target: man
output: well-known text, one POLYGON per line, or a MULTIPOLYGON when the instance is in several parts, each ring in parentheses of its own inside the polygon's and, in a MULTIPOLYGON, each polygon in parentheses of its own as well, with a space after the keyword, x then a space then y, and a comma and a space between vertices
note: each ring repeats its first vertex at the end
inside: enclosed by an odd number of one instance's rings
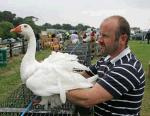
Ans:
POLYGON ((79 33, 75 32, 73 33, 72 33, 70 37, 72 44, 75 44, 79 42, 79 39, 78 34, 79 33))
POLYGON ((99 36, 100 51, 101 55, 107 57, 103 57, 98 60, 96 64, 89 67, 91 71, 90 72, 86 72, 84 71, 83 75, 87 78, 93 75, 94 74, 98 74, 99 78, 97 79, 96 83, 92 88, 86 89, 80 89, 72 90, 67 93, 67 99, 71 101, 73 103, 87 108, 95 106, 94 107, 94 116, 114 116, 112 115, 119 116, 136 116, 140 115, 140 111, 141 107, 142 99, 144 92, 145 81, 144 72, 142 66, 140 62, 131 51, 127 44, 130 36, 130 27, 127 21, 123 17, 119 16, 112 16, 105 19, 100 26, 100 38, 99 36))
POLYGON ((35 33, 36 39, 36 50, 39 51, 40 49, 40 34, 39 33, 35 33))
POLYGON ((149 30, 146 35, 145 38, 147 38, 147 44, 149 44, 150 38, 150 30, 149 30))

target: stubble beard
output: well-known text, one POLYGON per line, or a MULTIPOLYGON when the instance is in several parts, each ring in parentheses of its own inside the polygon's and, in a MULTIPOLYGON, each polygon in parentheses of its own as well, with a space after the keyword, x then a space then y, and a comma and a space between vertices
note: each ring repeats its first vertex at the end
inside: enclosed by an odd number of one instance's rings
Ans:
POLYGON ((109 46, 104 45, 100 47, 100 55, 102 56, 106 56, 111 54, 115 52, 119 47, 119 43, 118 42, 120 41, 115 40, 117 41, 113 42, 115 43, 109 46))

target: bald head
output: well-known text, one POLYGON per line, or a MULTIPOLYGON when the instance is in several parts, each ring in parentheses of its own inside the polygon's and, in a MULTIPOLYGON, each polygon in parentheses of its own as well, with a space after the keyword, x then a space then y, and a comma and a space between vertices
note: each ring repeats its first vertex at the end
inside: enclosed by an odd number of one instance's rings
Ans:
POLYGON ((126 34, 128 38, 127 37, 128 41, 130 37, 130 26, 128 22, 124 17, 116 15, 112 16, 111 16, 105 19, 102 24, 106 22, 109 23, 107 22, 111 23, 111 26, 112 24, 115 29, 116 31, 116 39, 119 39, 119 36, 123 34, 126 34))

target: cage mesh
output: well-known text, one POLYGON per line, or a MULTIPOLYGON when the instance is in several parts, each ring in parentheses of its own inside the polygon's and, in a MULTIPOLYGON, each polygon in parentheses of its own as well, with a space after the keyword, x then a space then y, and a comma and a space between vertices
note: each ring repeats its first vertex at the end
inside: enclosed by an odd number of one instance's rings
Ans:
MULTIPOLYGON (((66 103, 61 106, 53 108, 51 108, 50 104, 47 110, 44 109, 44 106, 38 105, 35 106, 31 105, 31 107, 22 115, 22 114, 27 108, 35 96, 29 89, 27 89, 25 85, 20 85, 16 90, 11 93, 9 97, 2 101, 4 102, 0 103, 0 116, 68 116, 72 116, 76 114, 75 109, 76 111, 76 107, 74 105, 67 101, 66 103)), ((89 66, 91 62, 91 58, 90 54, 89 45, 85 43, 83 44, 78 46, 74 45, 69 45, 63 52, 71 53, 74 54, 78 55, 79 61, 81 63, 87 66, 89 66)))
MULTIPOLYGON (((1 103, 0 104, 0 116, 20 116, 25 110, 31 102, 34 97, 35 97, 30 90, 25 87, 25 85, 20 85, 20 87, 11 93, 10 96, 1 103)), ((38 105, 35 106, 31 105, 30 109, 22 116, 71 116, 73 115, 75 110, 75 106, 71 104, 71 103, 67 101, 66 103, 61 106, 53 108, 49 105, 47 110, 44 109, 44 106, 38 105)))

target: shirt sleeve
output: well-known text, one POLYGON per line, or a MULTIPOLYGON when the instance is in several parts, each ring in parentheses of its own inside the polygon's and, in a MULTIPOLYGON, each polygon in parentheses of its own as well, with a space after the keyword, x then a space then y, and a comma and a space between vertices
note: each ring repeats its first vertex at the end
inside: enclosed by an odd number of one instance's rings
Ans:
POLYGON ((92 65, 89 67, 90 71, 94 74, 97 74, 98 67, 100 66, 104 59, 103 56, 101 59, 96 62, 96 64, 92 65))
POLYGON ((117 98, 121 96, 131 90, 135 88, 139 85, 138 73, 134 68, 129 66, 123 67, 119 66, 121 67, 115 67, 111 70, 106 73, 103 77, 104 78, 99 78, 97 82, 105 89, 115 98, 117 98))
POLYGON ((97 74, 97 72, 96 63, 95 65, 91 65, 89 68, 90 70, 93 74, 97 74))

